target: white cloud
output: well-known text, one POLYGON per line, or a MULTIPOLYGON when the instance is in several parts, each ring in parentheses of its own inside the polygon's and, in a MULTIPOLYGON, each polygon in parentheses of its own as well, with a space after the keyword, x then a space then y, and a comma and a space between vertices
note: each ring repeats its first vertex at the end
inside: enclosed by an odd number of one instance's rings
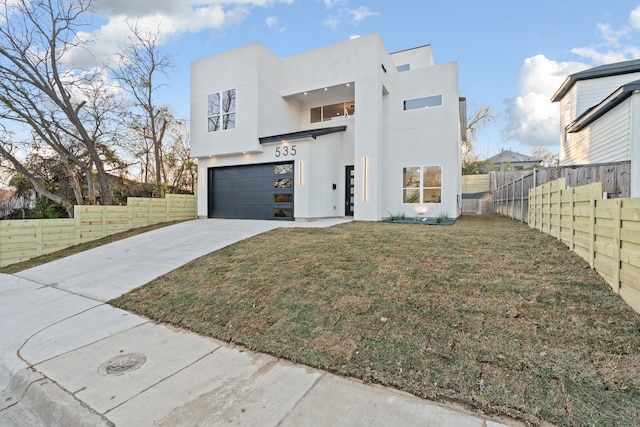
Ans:
POLYGON ((354 9, 343 8, 338 10, 337 13, 332 14, 324 21, 323 25, 335 29, 342 24, 357 24, 366 18, 379 15, 379 13, 366 7, 362 6, 360 8, 354 9))
POLYGON ((571 52, 583 58, 588 59, 596 65, 623 61, 640 57, 640 47, 634 45, 628 42, 632 39, 633 32, 640 31, 640 5, 629 13, 628 24, 616 29, 607 23, 597 23, 596 27, 600 41, 590 46, 577 47, 571 50, 571 52))
POLYGON ((291 4, 295 0, 124 0, 94 0, 92 5, 97 14, 107 21, 94 31, 81 33, 78 36, 91 41, 90 51, 86 49, 74 49, 67 56, 66 61, 80 67, 89 67, 109 63, 117 52, 119 44, 127 40, 130 34, 129 25, 135 25, 143 31, 159 32, 160 36, 158 41, 161 45, 171 37, 184 33, 195 33, 209 29, 218 29, 239 23, 249 14, 254 7, 263 7, 278 3, 291 4))
POLYGON ((629 20, 631 25, 633 29, 640 29, 640 6, 639 6, 630 13, 630 18, 629 20))
POLYGON ((525 145, 534 146, 558 146, 560 130, 558 105, 550 102, 551 97, 569 75, 593 66, 624 61, 640 57, 640 48, 630 43, 634 32, 640 31, 640 6, 630 12, 628 23, 620 28, 615 28, 606 23, 597 23, 598 41, 590 46, 576 47, 570 52, 587 61, 583 62, 558 62, 540 55, 526 59, 516 81, 516 97, 505 100, 505 124, 501 134, 505 140, 516 140, 525 145))
POLYGON ((345 4, 347 0, 321 0, 322 4, 323 2, 324 4, 327 9, 332 8, 338 5, 345 4))
POLYGON ((626 49, 618 51, 607 50, 603 52, 594 47, 583 47, 579 48, 573 48, 571 52, 583 58, 590 60, 594 65, 598 65, 619 62, 625 61, 632 58, 640 57, 640 50, 630 47, 626 49))
POLYGON ((276 16, 271 16, 266 19, 266 23, 269 28, 273 30, 278 32, 282 32, 286 31, 287 27, 284 25, 280 25, 278 20, 276 16))
POLYGON ((354 23, 357 23, 368 17, 379 15, 379 13, 371 10, 366 7, 362 6, 357 9, 347 9, 347 14, 351 15, 354 23))
POLYGON ((514 98, 505 100, 505 126, 503 130, 503 139, 508 140, 518 140, 522 145, 535 146, 556 146, 559 142, 559 116, 558 105, 549 100, 568 75, 589 67, 585 64, 574 62, 559 62, 551 60, 542 55, 538 55, 525 60, 516 82, 518 95, 514 98))
MULTIPOLYGON (((21 0, 5 0, 0 11, 0 24, 6 22, 8 18, 18 10, 20 9, 21 5, 21 0)), ((27 1, 27 6, 29 3, 27 1)))
POLYGON ((278 21, 277 17, 273 16, 272 17, 268 17, 266 20, 268 27, 273 29, 278 27, 278 21))
POLYGON ((612 28, 610 24, 598 23, 596 26, 600 35, 600 37, 604 40, 605 44, 614 47, 619 47, 622 39, 630 33, 631 29, 630 27, 625 27, 617 30, 612 28))

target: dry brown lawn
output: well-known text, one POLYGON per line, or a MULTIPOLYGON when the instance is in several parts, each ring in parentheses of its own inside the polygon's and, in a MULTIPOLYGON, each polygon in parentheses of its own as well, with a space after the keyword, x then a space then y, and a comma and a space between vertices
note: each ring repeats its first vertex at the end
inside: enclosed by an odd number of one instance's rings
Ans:
POLYGON ((418 396, 439 401, 461 403, 482 413, 506 415, 534 425, 546 422, 561 425, 627 426, 640 424, 640 317, 632 311, 587 264, 555 239, 506 218, 493 216, 463 216, 452 226, 434 226, 355 222, 327 229, 277 229, 200 258, 112 302, 116 306, 193 331, 318 368, 407 391, 418 396))

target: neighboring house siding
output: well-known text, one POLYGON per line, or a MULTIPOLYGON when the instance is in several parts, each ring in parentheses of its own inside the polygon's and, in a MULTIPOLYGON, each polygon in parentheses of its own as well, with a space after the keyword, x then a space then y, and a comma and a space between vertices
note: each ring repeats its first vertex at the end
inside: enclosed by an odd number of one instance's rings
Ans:
POLYGON ((565 145, 561 155, 560 166, 571 165, 590 164, 630 160, 631 122, 631 101, 627 99, 589 126, 579 132, 571 134, 569 140, 565 145))
POLYGON ((572 88, 562 100, 561 103, 561 121, 562 129, 570 124, 574 120, 577 118, 577 88, 575 84, 572 88), (566 104, 569 103, 569 110, 567 115, 565 112, 566 104))
POLYGON ((577 85, 574 85, 560 102, 560 140, 559 161, 561 165, 568 157, 572 136, 566 132, 566 127, 570 125, 577 117, 576 113, 577 111, 577 85))
POLYGON ((605 77, 594 79, 583 80, 576 82, 574 89, 577 90, 578 95, 577 100, 577 107, 576 114, 573 119, 581 115, 590 108, 598 104, 613 92, 621 86, 631 81, 640 79, 640 73, 632 73, 605 77))

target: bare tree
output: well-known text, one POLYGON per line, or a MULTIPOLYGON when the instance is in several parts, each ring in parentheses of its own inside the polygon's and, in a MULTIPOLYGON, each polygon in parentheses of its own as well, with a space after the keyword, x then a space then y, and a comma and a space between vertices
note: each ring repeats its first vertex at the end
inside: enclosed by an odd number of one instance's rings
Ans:
POLYGON ((197 162, 190 157, 190 135, 188 122, 180 120, 175 120, 170 128, 170 143, 165 145, 165 152, 163 155, 164 162, 165 182, 169 183, 171 187, 179 191, 194 192, 197 172, 197 162))
MULTIPOLYGON (((127 42, 123 44, 118 66, 114 68, 113 73, 115 77, 132 96, 135 108, 139 110, 139 114, 133 114, 133 122, 132 127, 143 141, 139 146, 152 148, 153 152, 156 192, 156 197, 162 197, 164 192, 163 182, 166 182, 166 174, 163 169, 163 142, 168 128, 173 118, 169 111, 168 107, 158 105, 156 98, 156 92, 161 86, 156 83, 160 76, 168 76, 173 65, 170 57, 161 53, 158 43, 159 31, 145 31, 134 25, 130 25, 131 35, 127 42)), ((146 161, 145 170, 149 171, 149 152, 142 149, 141 153, 146 161)))
MULTIPOLYGON (((71 50, 86 47, 86 42, 77 36, 89 13, 90 0, 0 0, 0 100, 2 104, 1 117, 25 125, 32 130, 35 140, 46 145, 59 156, 72 180, 76 182, 74 191, 77 204, 85 202, 79 184, 81 176, 87 181, 87 197, 95 199, 93 173, 97 175, 100 195, 104 204, 111 204, 112 200, 109 181, 105 169, 100 144, 105 116, 114 110, 116 101, 106 89, 106 84, 95 71, 79 69, 66 65, 64 60, 71 50)), ((8 158, 18 171, 28 176, 28 172, 15 156, 11 156, 5 145, 0 153, 8 158)), ((66 206, 54 195, 42 192, 45 196, 66 206)))
POLYGON ((463 170, 478 161, 478 156, 475 152, 473 144, 475 141, 477 136, 477 132, 495 120, 498 116, 493 114, 490 106, 481 106, 476 108, 472 116, 467 121, 466 127, 467 131, 467 137, 462 142, 462 164, 463 170))
POLYGON ((532 157, 541 160, 542 166, 546 167, 557 166, 559 163, 559 154, 551 152, 548 148, 541 146, 532 148, 532 157))

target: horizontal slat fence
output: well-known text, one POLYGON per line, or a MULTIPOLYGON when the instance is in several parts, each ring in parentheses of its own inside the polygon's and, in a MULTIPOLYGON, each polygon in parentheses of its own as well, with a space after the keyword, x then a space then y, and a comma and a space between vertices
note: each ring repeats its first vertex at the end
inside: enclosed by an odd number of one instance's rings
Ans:
POLYGON ((529 193, 530 208, 529 213, 529 226, 556 237, 589 263, 609 284, 614 292, 618 293, 634 310, 640 313, 640 198, 602 199, 602 183, 596 183, 574 188, 566 188, 566 180, 563 178, 531 189, 529 193))
POLYGON ((181 195, 167 194, 164 199, 144 198, 128 198, 126 206, 74 206, 74 217, 70 219, 22 220, 0 220, 0 267, 27 260, 35 257, 53 252, 78 244, 87 242, 131 229, 164 222, 193 219, 197 217, 196 197, 192 195, 181 195))
POLYGON ((480 175, 462 175, 462 194, 472 194, 486 192, 490 192, 490 179, 489 174, 484 174, 480 175))
POLYGON ((598 182, 602 184, 602 190, 608 194, 608 198, 628 198, 630 194, 630 161, 602 164, 565 166, 538 168, 533 171, 513 171, 499 172, 495 171, 490 173, 490 186, 494 202, 495 212, 526 223, 529 217, 529 202, 528 195, 530 190, 540 185, 563 178, 568 187, 576 187, 598 182))

